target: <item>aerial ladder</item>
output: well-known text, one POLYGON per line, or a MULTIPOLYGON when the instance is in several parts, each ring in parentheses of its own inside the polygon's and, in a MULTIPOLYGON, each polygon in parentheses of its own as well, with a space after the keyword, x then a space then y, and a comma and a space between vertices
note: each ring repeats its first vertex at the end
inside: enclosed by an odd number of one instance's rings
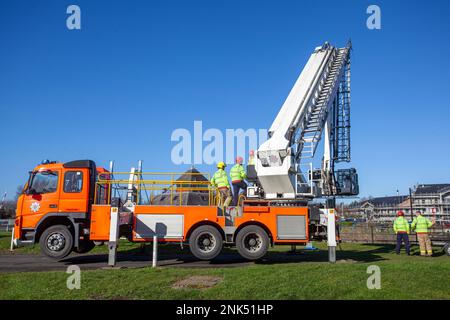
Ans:
POLYGON ((326 233, 330 262, 336 261, 336 253, 335 200, 336 196, 351 196, 359 194, 358 177, 355 168, 335 170, 335 162, 350 162, 350 65, 351 41, 344 48, 335 48, 327 42, 323 46, 316 47, 281 108, 270 128, 268 134, 269 138, 258 149, 255 169, 250 168, 256 175, 253 185, 247 189, 247 198, 257 198, 269 200, 271 204, 287 206, 306 206, 312 200, 318 198, 326 198, 325 208, 321 210, 323 218, 319 224, 326 224, 326 233), (324 135, 323 155, 320 169, 314 169, 312 159, 316 156, 317 147, 324 135), (308 158, 312 161, 307 163, 308 158))
POLYGON ((346 47, 336 48, 327 43, 315 49, 293 87, 270 128, 268 133, 269 139, 260 146, 257 152, 256 167, 257 183, 248 189, 248 197, 259 197, 274 201, 307 201, 319 197, 349 196, 359 194, 356 169, 347 169, 335 170, 335 163, 345 161, 350 162, 350 62, 351 42, 346 47), (317 148, 322 136, 324 136, 324 148, 321 169, 312 169, 312 162, 306 164, 305 160, 314 158, 317 148), (304 167, 308 169, 306 176, 304 167))

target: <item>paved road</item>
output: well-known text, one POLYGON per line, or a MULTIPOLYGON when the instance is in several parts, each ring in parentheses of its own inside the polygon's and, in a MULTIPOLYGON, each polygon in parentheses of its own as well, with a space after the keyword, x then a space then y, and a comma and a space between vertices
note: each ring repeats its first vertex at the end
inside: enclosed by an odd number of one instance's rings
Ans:
MULTIPOLYGON (((0 255, 0 273, 13 272, 48 271, 66 270, 69 265, 78 265, 82 270, 93 269, 99 269, 107 267, 108 258, 107 254, 83 254, 85 255, 72 254, 63 260, 57 261, 42 255, 32 254, 5 253, 0 255)), ((256 263, 247 261, 242 258, 236 253, 223 253, 212 261, 199 261, 190 254, 182 254, 161 254, 158 265, 163 267, 167 266, 174 267, 215 268, 222 267, 240 267, 253 265, 256 263)), ((119 253, 117 257, 117 267, 124 268, 138 268, 151 266, 152 262, 151 254, 139 254, 119 253)), ((271 253, 266 259, 257 263, 269 264, 276 263, 292 263, 310 260, 301 254, 271 253)))
MULTIPOLYGON (((0 255, 0 273, 9 272, 53 271, 60 270, 66 270, 69 265, 77 265, 82 269, 98 269, 107 267, 108 256, 105 254, 99 254, 71 255, 60 261, 56 261, 43 255, 27 254, 16 254, 4 254, 0 255)), ((254 263, 246 261, 235 254, 228 254, 222 255, 212 261, 200 261, 187 254, 180 254, 176 256, 160 256, 158 266, 185 267, 198 267, 202 268, 219 267, 236 267, 250 265, 254 263)), ((136 254, 121 254, 119 253, 117 257, 117 267, 124 268, 137 268, 152 266, 152 258, 150 255, 136 254)))

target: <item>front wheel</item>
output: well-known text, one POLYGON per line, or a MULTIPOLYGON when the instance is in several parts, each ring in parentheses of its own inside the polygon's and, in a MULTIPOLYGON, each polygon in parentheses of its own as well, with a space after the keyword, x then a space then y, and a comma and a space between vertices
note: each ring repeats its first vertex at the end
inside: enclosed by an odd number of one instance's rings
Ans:
POLYGON ((189 239, 190 250, 194 256, 201 260, 210 260, 214 259, 218 255, 219 255, 222 249, 223 243, 222 237, 219 231, 215 227, 207 225, 205 225, 197 228, 193 231, 189 239))
POLYGON ((267 234, 261 227, 254 225, 244 227, 237 235, 236 240, 236 246, 238 251, 240 255, 246 259, 251 260, 257 260, 262 258, 267 253, 269 245, 269 238, 267 234))
POLYGON ((63 225, 54 225, 54 226, 47 228, 42 234, 40 238, 40 246, 43 253, 48 256, 55 259, 61 259, 69 255, 73 248, 73 236, 67 226, 63 225))

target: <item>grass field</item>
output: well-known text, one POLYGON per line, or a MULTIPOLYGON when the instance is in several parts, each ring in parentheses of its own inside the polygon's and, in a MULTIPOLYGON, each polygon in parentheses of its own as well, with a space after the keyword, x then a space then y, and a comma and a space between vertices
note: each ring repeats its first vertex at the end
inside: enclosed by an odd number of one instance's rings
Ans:
MULTIPOLYGON (((437 251, 433 258, 425 258, 417 256, 417 248, 414 249, 415 256, 397 255, 393 253, 393 245, 342 244, 343 251, 338 251, 338 264, 327 264, 327 253, 323 244, 318 244, 320 250, 303 252, 303 262, 289 263, 259 263, 246 267, 224 268, 178 268, 174 267, 81 271, 81 290, 68 290, 65 284, 69 275, 64 272, 16 273, 0 274, 0 299, 450 299, 450 258, 437 251), (191 288, 175 289, 171 286, 177 281, 193 276, 217 276, 222 280, 216 285, 207 289, 191 288), (368 277, 367 268, 371 265, 378 265, 381 270, 381 289, 368 289, 366 283, 368 277)), ((2 233, 0 240, 0 249, 5 255, 9 244, 8 234, 2 233)), ((37 248, 20 249, 17 251, 32 254, 38 252, 37 248)), ((122 245, 120 250, 133 250, 137 246, 133 244, 122 245)), ((269 254, 279 251, 287 251, 288 247, 274 247, 269 254)), ((180 250, 174 246, 170 248, 161 245, 161 250, 180 250)), ((105 246, 95 250, 106 251, 105 246)))

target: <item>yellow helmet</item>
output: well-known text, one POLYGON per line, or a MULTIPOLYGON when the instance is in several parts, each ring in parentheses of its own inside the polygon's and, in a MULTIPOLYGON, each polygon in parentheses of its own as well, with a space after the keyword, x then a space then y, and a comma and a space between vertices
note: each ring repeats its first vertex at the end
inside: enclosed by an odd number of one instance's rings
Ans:
POLYGON ((226 164, 224 162, 220 162, 217 164, 217 168, 222 169, 226 167, 226 164))

